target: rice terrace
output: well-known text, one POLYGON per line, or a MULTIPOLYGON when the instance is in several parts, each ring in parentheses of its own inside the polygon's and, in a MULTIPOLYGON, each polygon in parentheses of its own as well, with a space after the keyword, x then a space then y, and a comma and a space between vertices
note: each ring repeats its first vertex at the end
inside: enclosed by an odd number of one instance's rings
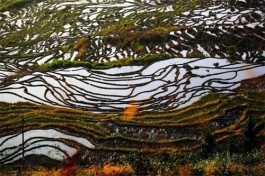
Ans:
POLYGON ((34 0, 0 0, 0 176, 179 176, 265 176, 265 0, 259 0, 34 0))

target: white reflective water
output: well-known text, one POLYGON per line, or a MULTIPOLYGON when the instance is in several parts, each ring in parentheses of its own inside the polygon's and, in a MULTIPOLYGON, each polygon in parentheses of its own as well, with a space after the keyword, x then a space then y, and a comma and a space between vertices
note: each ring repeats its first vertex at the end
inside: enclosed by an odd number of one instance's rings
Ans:
MULTIPOLYGON (((73 147, 69 146, 61 141, 60 140, 64 139, 72 141, 82 145, 88 148, 94 148, 94 146, 88 139, 67 134, 61 132, 53 129, 39 129, 35 130, 31 130, 24 132, 24 144, 25 156, 34 154, 39 155, 44 155, 56 160, 62 160, 66 158, 74 155, 77 153, 77 149, 73 147)), ((22 132, 17 134, 0 137, 0 162, 6 164, 11 163, 21 158, 22 158, 22 132)))
MULTIPOLYGON (((234 88, 239 86, 241 80, 257 77, 265 74, 265 65, 239 62, 231 64, 225 59, 206 58, 202 59, 172 58, 172 59, 156 62, 146 67, 140 66, 113 68, 104 70, 100 70, 81 68, 60 69, 52 72, 42 73, 37 72, 19 79, 13 84, 0 88, 0 101, 15 102, 23 100, 32 102, 87 110, 95 112, 113 112, 122 111, 132 101, 138 101, 141 109, 147 111, 154 110, 173 110, 190 104, 196 100, 204 94, 212 92, 232 92, 234 88)), ((6 71, 2 68, 3 72, 6 71)))

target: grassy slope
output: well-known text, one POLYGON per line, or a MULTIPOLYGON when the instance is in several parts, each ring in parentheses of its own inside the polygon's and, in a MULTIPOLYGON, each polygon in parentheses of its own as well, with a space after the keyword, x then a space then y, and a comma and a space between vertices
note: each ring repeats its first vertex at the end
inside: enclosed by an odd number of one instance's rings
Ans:
MULTIPOLYGON (((263 170, 265 145, 264 141, 265 109, 264 93, 253 92, 249 92, 231 97, 224 95, 211 94, 204 97, 197 102, 185 108, 173 112, 157 113, 144 113, 136 115, 131 121, 123 120, 122 115, 113 115, 95 114, 79 110, 74 110, 54 107, 43 105, 37 105, 29 103, 18 103, 12 104, 0 102, 0 119, 1 117, 0 132, 1 135, 11 134, 20 131, 22 116, 25 120, 25 129, 52 128, 58 129, 68 133, 72 133, 86 136, 95 144, 98 152, 107 152, 118 153, 120 157, 118 166, 115 160, 111 165, 133 169, 133 173, 138 175, 145 171, 144 175, 162 174, 160 173, 175 175, 181 172, 189 172, 193 175, 212 173, 212 175, 223 175, 225 172, 247 174, 255 172, 262 174, 263 170), (193 139, 192 135, 176 140, 167 139, 154 141, 139 139, 121 135, 115 137, 111 136, 110 131, 105 127, 108 122, 118 126, 125 126, 133 128, 141 127, 164 128, 172 128, 180 129, 179 134, 188 127, 196 128, 201 131, 198 144, 184 147, 187 140, 193 139), (250 120, 256 124, 251 129, 254 135, 255 140, 260 141, 250 150, 257 148, 251 152, 245 147, 252 142, 247 140, 246 131, 250 120), (227 125, 227 113, 238 108, 243 110, 238 114, 237 121, 227 125), (123 145, 113 147, 111 141, 119 139, 128 144, 133 143, 136 148, 123 146, 123 145), (223 126, 217 129, 211 127, 211 123, 219 119, 225 119, 218 122, 223 126), (215 141, 211 143, 211 137, 215 141), (136 144, 143 146, 139 148, 136 144), (233 151, 233 147, 237 149, 233 151)), ((96 175, 102 172, 103 167, 109 166, 106 162, 104 166, 96 165, 84 168, 75 165, 75 174, 88 175, 94 171, 96 175)), ((58 170, 45 170, 42 172, 62 172, 62 168, 58 170)))
POLYGON ((22 5, 31 1, 32 0, 1 0, 0 3, 0 12, 3 11, 4 11, 16 6, 22 5))
MULTIPOLYGON (((37 167, 38 171, 34 171, 27 170, 28 175, 40 174, 44 175, 61 174, 67 171, 72 172, 72 175, 107 175, 107 173, 128 175, 216 175, 264 175, 264 161, 265 157, 264 152, 265 148, 264 137, 265 114, 264 87, 264 76, 258 78, 244 81, 241 87, 236 90, 238 93, 232 97, 225 94, 210 94, 202 98, 188 107, 171 112, 160 113, 148 112, 138 114, 128 121, 121 115, 113 115, 95 114, 84 111, 59 108, 43 105, 37 105, 29 103, 17 103, 13 104, 2 102, 0 104, 0 132, 1 136, 14 133, 20 131, 22 116, 25 120, 25 129, 54 128, 69 133, 85 136, 96 145, 96 149, 91 152, 96 156, 103 156, 87 166, 80 166, 78 162, 74 165, 63 165, 62 168, 46 169, 37 167), (154 128, 176 129, 179 134, 183 133, 183 129, 187 129, 192 128, 192 134, 177 140, 164 139, 157 140, 139 139, 124 135, 113 137, 107 127, 108 123, 133 129, 149 127, 154 128), (129 146, 119 145, 121 147, 113 146, 111 142, 118 139, 129 146), (193 139, 193 135, 199 135, 197 138, 198 142, 191 145, 186 142, 193 139), (211 125, 214 121, 220 123, 221 128, 215 128, 211 125), (229 116, 234 110, 238 110, 234 116, 229 116), (245 92, 251 88, 253 92, 245 92), (113 158, 109 159, 110 153, 113 158), (133 147, 129 145, 133 143, 133 147)), ((16 175, 12 168, 8 167, 2 171, 6 175, 16 175)), ((78 159, 81 155, 76 157, 77 161, 78 159)), ((82 146, 79 150, 82 152, 82 146)))

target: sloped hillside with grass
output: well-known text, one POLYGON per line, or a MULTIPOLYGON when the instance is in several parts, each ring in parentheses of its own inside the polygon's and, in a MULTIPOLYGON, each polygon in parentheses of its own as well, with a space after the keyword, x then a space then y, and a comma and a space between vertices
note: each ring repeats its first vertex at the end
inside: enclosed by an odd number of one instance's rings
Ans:
MULTIPOLYGON (((14 148, 9 148, 9 141, 16 138, 23 131, 26 139, 25 144, 25 150, 29 153, 51 147, 64 153, 65 158, 73 157, 76 163, 73 167, 76 173, 105 172, 96 167, 94 171, 89 171, 93 167, 105 163, 104 168, 110 166, 122 167, 125 174, 129 168, 129 175, 133 173, 137 175, 141 172, 145 172, 151 175, 159 172, 175 174, 180 172, 205 173, 209 172, 216 173, 235 173, 234 167, 241 167, 243 173, 250 173, 255 167, 262 170, 264 145, 264 123, 265 117, 264 92, 253 91, 236 95, 218 94, 212 94, 205 96, 198 101, 187 107, 176 111, 160 113, 146 112, 135 115, 128 121, 127 114, 95 114, 84 111, 59 108, 28 103, 20 103, 12 104, 1 102, 1 136, 6 136, 2 143, 2 152, 6 154, 1 157, 1 163, 13 163, 4 167, 11 169, 19 165, 21 161, 15 156, 22 149, 18 146, 14 148), (53 130, 63 134, 59 139, 56 135, 49 137, 35 135, 29 133, 39 129, 48 131, 53 130), (73 148, 75 152, 70 155, 63 145, 73 148), (249 162, 253 164, 248 168, 242 168, 249 162), (83 140, 89 141, 92 145, 87 145, 83 140), (143 162, 141 165, 135 161, 143 162), (30 146, 35 142, 35 147, 30 146), (164 163, 167 169, 163 168, 164 163), (45 146, 42 141, 46 141, 45 146)), ((38 165, 32 166, 31 159, 40 164, 49 165, 49 160, 57 160, 56 155, 42 153, 51 159, 36 159, 26 156, 26 165, 38 169, 38 165)), ((57 167, 61 167, 57 161, 57 167)))
POLYGON ((0 0, 0 175, 59 176, 132 176, 159 175, 186 176, 265 175, 265 22, 265 0, 83 0, 0 0))

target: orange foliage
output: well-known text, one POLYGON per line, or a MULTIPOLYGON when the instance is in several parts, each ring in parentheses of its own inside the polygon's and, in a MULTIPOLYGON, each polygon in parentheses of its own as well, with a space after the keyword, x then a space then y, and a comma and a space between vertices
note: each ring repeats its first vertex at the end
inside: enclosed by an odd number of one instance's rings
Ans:
POLYGON ((236 163, 229 163, 226 165, 230 172, 236 175, 236 174, 241 175, 247 175, 247 168, 243 165, 236 163))
POLYGON ((264 163, 260 163, 262 164, 255 165, 250 168, 250 173, 254 173, 258 175, 265 175, 265 164, 264 163))
POLYGON ((124 110, 123 115, 123 120, 128 121, 129 121, 134 117, 132 116, 136 115, 138 108, 138 104, 135 102, 131 102, 128 107, 124 110))
POLYGON ((178 171, 178 175, 181 176, 193 176, 194 174, 193 168, 189 165, 183 165, 179 167, 178 171))
POLYGON ((204 169, 204 176, 213 176, 217 175, 218 170, 216 169, 218 169, 217 164, 215 161, 213 161, 207 165, 204 169))
POLYGON ((77 171, 77 166, 75 158, 71 157, 69 157, 64 161, 62 169, 60 170, 60 174, 58 175, 63 176, 70 176, 75 175, 76 169, 77 171))
POLYGON ((102 172, 102 174, 109 176, 114 176, 122 174, 132 174, 133 172, 133 170, 130 165, 115 166, 113 165, 107 164, 105 165, 104 166, 102 172))
POLYGON ((35 172, 30 174, 30 176, 73 176, 75 175, 78 168, 76 162, 76 160, 72 157, 68 157, 64 162, 62 168, 57 170, 53 170, 47 171, 49 170, 35 171, 35 172))
POLYGON ((61 176, 59 171, 37 171, 39 172, 35 172, 31 174, 29 175, 31 176, 61 176))
POLYGON ((98 166, 94 165, 93 165, 89 167, 81 170, 82 171, 79 171, 80 174, 78 175, 85 175, 83 176, 88 175, 95 175, 99 176, 103 174, 100 173, 102 169, 98 166))

